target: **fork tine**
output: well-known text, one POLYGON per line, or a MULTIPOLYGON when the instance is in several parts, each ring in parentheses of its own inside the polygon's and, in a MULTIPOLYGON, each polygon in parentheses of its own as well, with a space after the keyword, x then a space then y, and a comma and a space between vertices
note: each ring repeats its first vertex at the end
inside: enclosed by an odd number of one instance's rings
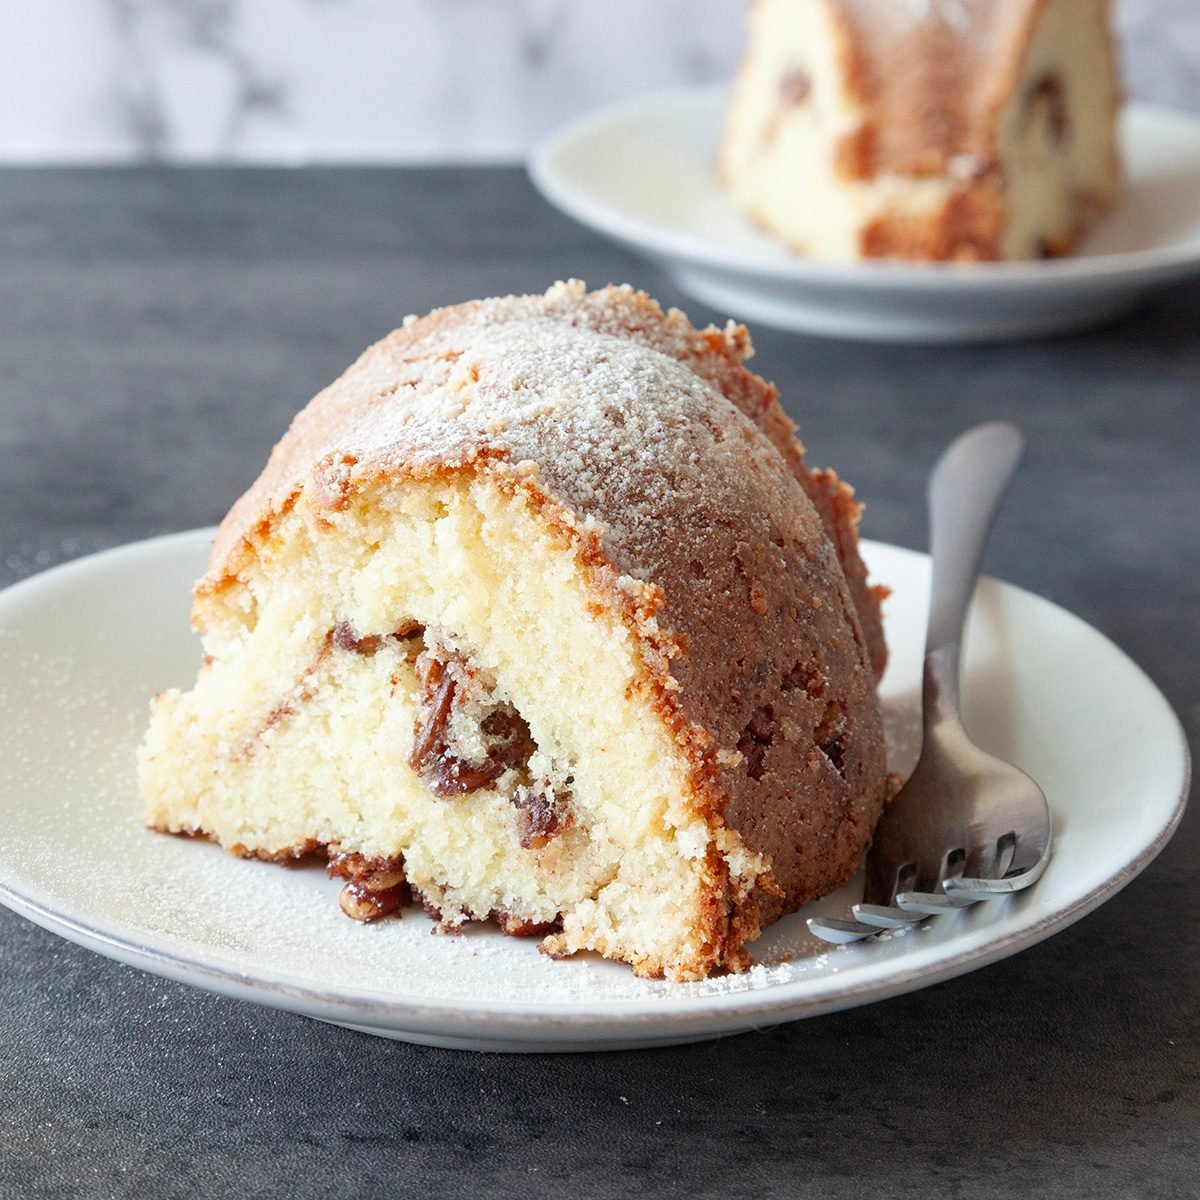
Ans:
POLYGON ((861 923, 877 927, 879 929, 890 929, 905 928, 921 920, 921 915, 908 912, 894 906, 885 906, 860 903, 852 906, 853 916, 861 923))
POLYGON ((1043 839, 1035 836, 1017 838, 1012 859, 1005 874, 1010 875, 1022 874, 1035 868, 1040 862, 1043 868, 1048 860, 1050 836, 1048 830, 1043 839))
POLYGON ((1003 838, 977 844, 968 853, 958 878, 974 880, 1001 879, 1007 871, 1006 860, 1011 862, 1011 854, 1005 853, 1009 842, 1005 841, 1012 836, 1007 834, 1003 838))
POLYGON ((946 881, 946 894, 959 898, 978 900, 991 900, 1014 894, 1031 886, 1041 877, 1048 859, 1048 853, 1029 870, 1001 878, 962 878, 946 881))
POLYGON ((838 944, 846 944, 862 940, 880 932, 879 928, 863 924, 859 922, 832 918, 807 918, 807 926, 814 935, 826 941, 838 944))
POLYGON ((1002 877, 976 876, 966 875, 953 879, 947 879, 943 885, 946 893, 951 896, 981 900, 993 899, 1015 893, 1029 887, 1041 877, 1049 861, 1051 850, 1050 838, 1047 834, 1045 844, 1039 848, 1036 839, 1024 839, 1016 845, 1007 874, 1002 877))
POLYGON ((984 901, 1002 898, 1030 885, 1034 880, 1026 880, 1024 875, 1005 878, 972 878, 964 877, 947 882, 947 895, 957 899, 963 899, 969 901, 984 901))
POLYGON ((896 898, 896 905, 904 911, 925 916, 935 916, 955 911, 974 903, 973 899, 938 893, 914 892, 899 893, 896 898))

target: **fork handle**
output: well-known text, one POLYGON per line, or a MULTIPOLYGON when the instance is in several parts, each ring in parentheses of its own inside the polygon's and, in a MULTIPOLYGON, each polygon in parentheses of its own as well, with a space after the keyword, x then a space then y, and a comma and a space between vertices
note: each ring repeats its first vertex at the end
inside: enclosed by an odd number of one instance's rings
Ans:
POLYGON ((928 492, 932 565, 931 595, 926 640, 923 711, 926 729, 948 718, 957 721, 959 713, 959 665, 966 615, 975 587, 983 551, 998 508, 1022 456, 1025 440, 1016 426, 1002 421, 977 426, 957 438, 945 451, 931 475, 928 492))

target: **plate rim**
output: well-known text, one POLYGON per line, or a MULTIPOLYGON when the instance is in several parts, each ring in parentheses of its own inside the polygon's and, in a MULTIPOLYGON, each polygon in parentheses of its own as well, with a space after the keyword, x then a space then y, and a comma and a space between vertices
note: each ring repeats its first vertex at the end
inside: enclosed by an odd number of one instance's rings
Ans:
MULTIPOLYGON (((936 962, 904 969, 899 958, 881 972, 848 984, 831 975, 819 980, 793 979, 755 989, 697 995, 609 998, 597 1005, 581 1001, 512 1002, 477 999, 430 1000, 377 989, 328 988, 283 972, 252 973, 198 957, 63 910, 22 890, 11 867, 0 859, 0 903, 48 931, 111 959, 212 992, 309 1016, 397 1033, 430 1034, 468 1042, 475 1018, 488 1018, 478 1041, 493 1044, 508 1039, 544 1049, 558 1038, 582 1047, 608 1045, 727 1033, 851 1008, 899 995, 962 975, 1036 944, 1079 920, 1125 887, 1157 857, 1177 829, 1187 805, 1191 776, 1190 752, 1183 726, 1166 697, 1137 663, 1101 631, 1061 606, 1022 587, 986 576, 992 583, 1056 612, 1103 641, 1156 695, 1178 748, 1182 778, 1168 818, 1135 856, 1084 895, 1036 921, 936 962)), ((212 526, 139 540, 73 559, 0 590, 0 626, 8 601, 26 599, 97 567, 111 566, 119 559, 189 550, 212 539, 212 526)), ((863 538, 867 559, 875 548, 926 562, 929 555, 903 546, 863 538)))
MULTIPOLYGON (((1073 255, 1041 261, 966 263, 879 261, 844 264, 809 259, 781 248, 776 252, 758 252, 729 245, 641 217, 626 214, 572 182, 558 167, 555 159, 578 141, 639 115, 659 115, 680 108, 694 110, 715 106, 728 92, 728 83, 671 88, 650 92, 596 109, 567 122, 535 144, 526 157, 526 170, 533 184, 549 203, 575 220, 650 257, 784 284, 855 291, 894 292, 965 289, 979 291, 1017 286, 1047 292, 1091 283, 1149 284, 1200 270, 1200 241, 1093 255, 1073 255)), ((1200 115, 1144 101, 1126 101, 1121 119, 1170 121, 1189 128, 1200 142, 1200 115)))

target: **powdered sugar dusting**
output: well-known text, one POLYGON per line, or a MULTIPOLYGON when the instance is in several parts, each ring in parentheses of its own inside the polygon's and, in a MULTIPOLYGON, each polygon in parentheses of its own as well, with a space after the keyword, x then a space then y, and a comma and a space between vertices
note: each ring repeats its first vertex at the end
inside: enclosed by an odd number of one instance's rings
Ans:
MULTIPOLYGON (((672 320, 655 311, 656 321, 646 322, 646 302, 627 287, 589 293, 579 281, 558 284, 543 296, 512 296, 444 310, 406 325, 367 352, 352 369, 301 413, 259 482, 224 522, 214 557, 215 568, 267 505, 278 506, 296 485, 311 479, 319 491, 346 490, 382 472, 434 470, 487 458, 494 462, 535 464, 541 483, 581 521, 592 520, 603 530, 605 548, 617 568, 644 575, 661 556, 663 516, 686 506, 724 512, 746 488, 746 440, 767 441, 718 389, 675 355, 672 320), (733 426, 743 437, 727 436, 733 426)), ((768 451, 774 470, 760 473, 759 486, 776 488, 781 505, 794 504, 795 483, 779 457, 768 451)), ((730 343, 725 354, 734 359, 743 351, 730 343)))

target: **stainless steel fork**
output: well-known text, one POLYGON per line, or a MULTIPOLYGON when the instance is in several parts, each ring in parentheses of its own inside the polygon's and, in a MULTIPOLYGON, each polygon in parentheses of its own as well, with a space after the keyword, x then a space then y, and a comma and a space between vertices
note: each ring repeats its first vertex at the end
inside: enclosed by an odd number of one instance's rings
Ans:
POLYGON ((983 900, 1006 896, 1031 885, 1042 875, 1051 853, 1051 818, 1041 787, 1020 770, 980 750, 969 738, 960 719, 959 672, 963 629, 984 548, 997 508, 1023 454, 1023 437, 1013 425, 992 422, 972 429, 952 443, 935 468, 929 484, 932 577, 923 682, 923 750, 911 777, 885 810, 868 853, 863 903, 853 906, 854 921, 813 917, 807 922, 812 933, 832 943, 852 942, 983 900))

